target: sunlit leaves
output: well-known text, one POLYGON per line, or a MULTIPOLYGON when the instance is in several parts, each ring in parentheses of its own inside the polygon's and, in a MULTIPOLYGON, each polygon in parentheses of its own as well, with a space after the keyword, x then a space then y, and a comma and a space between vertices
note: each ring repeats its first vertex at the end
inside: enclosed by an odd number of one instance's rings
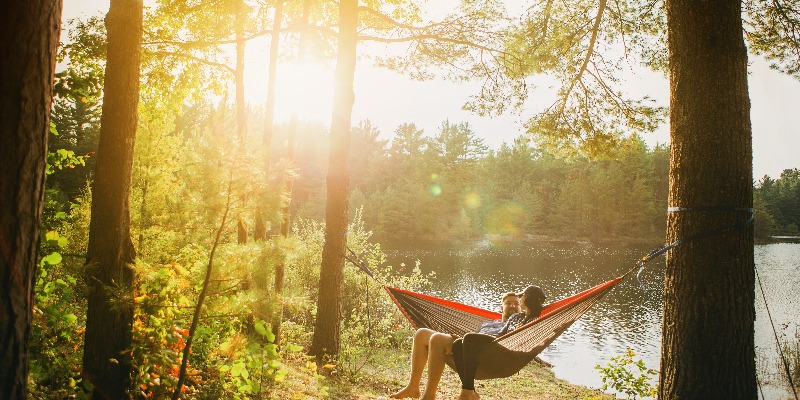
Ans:
POLYGON ((632 398, 638 396, 647 397, 656 395, 658 384, 651 382, 658 372, 652 369, 647 368, 641 359, 633 359, 636 355, 629 347, 625 354, 613 357, 611 357, 609 363, 605 366, 595 366, 601 377, 603 384, 603 389, 611 388, 632 398))
POLYGON ((630 134, 654 131, 665 118, 665 109, 646 97, 638 98, 627 95, 626 78, 632 76, 638 66, 661 70, 666 64, 665 22, 662 2, 657 1, 647 2, 638 0, 601 2, 584 0, 562 2, 543 0, 533 2, 520 22, 507 32, 505 56, 500 59, 502 72, 510 79, 499 84, 486 86, 466 107, 486 116, 516 109, 533 114, 525 125, 539 145, 557 152, 574 152, 590 155, 601 154, 616 146, 615 141, 630 134), (555 79, 557 91, 550 105, 541 105, 541 90, 532 85, 544 76, 555 79), (538 96, 537 101, 532 107, 530 99, 538 96))
POLYGON ((744 2, 745 17, 744 21, 747 27, 746 36, 750 44, 749 48, 757 54, 763 55, 772 62, 772 67, 800 80, 800 0, 777 0, 771 1, 749 0, 744 2))

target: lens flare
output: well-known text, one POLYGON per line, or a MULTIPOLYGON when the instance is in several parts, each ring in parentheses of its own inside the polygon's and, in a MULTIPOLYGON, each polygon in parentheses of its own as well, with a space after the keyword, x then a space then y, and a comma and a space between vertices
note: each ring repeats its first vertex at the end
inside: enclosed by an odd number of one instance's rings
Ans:
POLYGON ((431 186, 429 190, 432 196, 437 197, 441 195, 443 190, 441 186, 437 183, 436 183, 432 185, 431 186))
POLYGON ((488 216, 486 224, 487 234, 500 237, 507 236, 517 236, 524 233, 530 217, 524 207, 517 203, 513 202, 505 202, 498 205, 491 210, 488 216))
POLYGON ((474 192, 469 192, 464 196, 463 203, 465 208, 470 209, 476 209, 480 207, 482 203, 481 197, 478 193, 474 192))

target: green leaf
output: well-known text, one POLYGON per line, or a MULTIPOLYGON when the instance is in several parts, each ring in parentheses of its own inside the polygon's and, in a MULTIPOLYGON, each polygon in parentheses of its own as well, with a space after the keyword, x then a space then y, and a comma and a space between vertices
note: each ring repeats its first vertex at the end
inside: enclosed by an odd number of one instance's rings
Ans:
POLYGON ((295 353, 303 350, 303 346, 298 345, 289 343, 285 347, 286 350, 291 353, 295 353))
POLYGON ((275 336, 273 332, 271 331, 266 331, 265 338, 271 343, 275 341, 275 336))
POLYGON ((50 122, 50 126, 49 127, 50 133, 56 136, 60 135, 59 134, 57 130, 56 126, 54 122, 50 122))
POLYGON ((71 323, 75 323, 77 320, 77 316, 71 313, 61 316, 68 322, 71 323))
POLYGON ((231 370, 231 375, 235 377, 239 376, 243 374, 243 371, 246 371, 245 366, 243 362, 239 362, 239 363, 234 364, 231 370))
POLYGON ((266 352, 267 350, 267 355, 271 358, 276 358, 278 355, 277 350, 277 346, 273 344, 268 344, 270 345, 265 346, 266 352))
POLYGON ((267 331, 265 327, 261 322, 257 322, 254 327, 255 327, 255 330, 260 334, 264 336, 267 336, 267 331))
POLYGON ((227 372, 231 370, 231 369, 228 365, 224 365, 219 368, 220 373, 221 372, 227 372))
POLYGON ((59 219, 59 220, 67 218, 66 217, 66 213, 64 212, 57 212, 54 217, 55 219, 59 219))
POLYGON ((54 265, 58 264, 62 261, 62 257, 59 253, 55 252, 53 252, 47 256, 43 257, 43 262, 45 262, 50 265, 54 265))

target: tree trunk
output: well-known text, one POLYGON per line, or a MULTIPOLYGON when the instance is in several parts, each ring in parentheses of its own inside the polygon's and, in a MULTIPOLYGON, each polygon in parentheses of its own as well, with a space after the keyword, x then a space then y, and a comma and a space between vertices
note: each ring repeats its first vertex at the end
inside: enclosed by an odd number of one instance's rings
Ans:
POLYGON ((39 236, 44 190, 48 132, 56 51, 59 40, 62 1, 58 0, 14 0, 6 3, 0 18, 0 60, 4 60, 0 66, 0 399, 25 399, 27 390, 28 351, 33 302, 34 286, 39 244, 39 236))
POLYGON ((348 218, 348 161, 350 142, 352 109, 355 97, 353 87, 356 58, 358 14, 358 0, 341 0, 337 63, 335 75, 335 87, 330 138, 330 155, 327 185, 326 228, 321 267, 317 316, 312 343, 311 354, 317 356, 317 362, 322 362, 325 355, 338 355, 340 340, 340 316, 342 304, 342 294, 343 274, 348 218))
POLYGON ((133 272, 129 264, 133 262, 135 253, 130 232, 130 197, 132 168, 139 96, 140 66, 143 9, 142 0, 112 0, 106 19, 108 46, 100 136, 94 178, 87 258, 87 269, 89 289, 87 319, 83 363, 83 375, 94 387, 94 394, 102 398, 117 399, 125 397, 130 381, 130 347, 134 306, 132 298, 133 272))
POLYGON ((244 89, 244 65, 245 49, 246 43, 244 39, 245 9, 245 5, 243 1, 237 2, 235 35, 236 39, 236 56, 235 79, 236 115, 237 119, 237 137, 240 142, 240 149, 246 148, 243 144, 247 134, 247 119, 244 89))
POLYGON ((280 38, 279 30, 282 25, 284 0, 277 0, 275 6, 275 11, 273 25, 273 32, 271 38, 268 69, 268 83, 265 110, 265 116, 263 142, 265 154, 265 171, 269 173, 270 165, 270 156, 274 125, 275 94, 277 78, 277 65, 279 52, 280 38))
MULTIPOLYGON (((747 56, 743 38, 740 2, 716 0, 700 2, 693 0, 668 0, 667 5, 671 106, 671 156, 669 202, 670 207, 693 207, 714 206, 752 208, 752 145, 747 76, 747 56)), ((660 399, 753 399, 757 398, 754 355, 754 276, 753 233, 751 224, 741 229, 680 245, 668 253, 665 282, 660 399)), ((704 232, 736 225, 749 219, 749 212, 728 209, 721 211, 690 211, 674 212, 669 215, 667 234, 669 242, 704 232)))
POLYGON ((237 229, 237 243, 241 245, 246 245, 248 237, 248 229, 246 224, 241 216, 238 220, 237 229))
MULTIPOLYGON (((286 259, 285 255, 275 268, 274 285, 274 292, 276 300, 275 312, 272 318, 271 325, 272 331, 275 336, 275 344, 280 344, 281 327, 283 315, 283 294, 285 279, 286 259)), ((280 229, 280 233, 283 238, 288 238, 291 216, 291 206, 293 186, 293 180, 291 176, 287 175, 284 183, 285 201, 282 208, 282 221, 280 229)), ((293 114, 290 120, 287 144, 287 158, 290 163, 294 162, 295 145, 298 126, 298 118, 296 114, 293 114)))
MULTIPOLYGON (((275 311, 271 323, 272 331, 275 336, 275 344, 280 344, 282 319, 283 315, 283 295, 285 275, 286 259, 285 254, 283 258, 276 266, 274 280, 274 290, 276 301, 275 311)), ((303 13, 300 22, 303 29, 300 35, 298 46, 298 54, 297 59, 301 65, 306 59, 308 44, 308 21, 313 0, 303 0, 303 13)), ((288 238, 291 216, 291 206, 293 190, 293 178, 287 175, 284 185, 284 193, 286 193, 286 200, 282 208, 282 220, 280 231, 283 238, 288 238)), ((296 139, 299 121, 298 113, 294 110, 290 119, 287 142, 286 157, 290 165, 294 165, 295 157, 296 139)), ((276 32, 280 25, 276 22, 276 32)), ((272 42, 277 48, 277 41, 272 42)), ((279 8, 282 10, 282 3, 279 8)))

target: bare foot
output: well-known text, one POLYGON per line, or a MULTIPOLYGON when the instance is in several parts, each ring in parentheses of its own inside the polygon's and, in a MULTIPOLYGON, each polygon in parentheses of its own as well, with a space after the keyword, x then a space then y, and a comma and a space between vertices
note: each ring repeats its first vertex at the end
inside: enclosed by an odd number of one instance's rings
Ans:
POLYGON ((418 386, 417 388, 409 387, 408 386, 389 396, 389 398, 395 399, 414 398, 420 398, 420 392, 418 386))
POLYGON ((480 396, 473 390, 468 390, 462 389, 460 394, 458 400, 479 400, 480 396))

